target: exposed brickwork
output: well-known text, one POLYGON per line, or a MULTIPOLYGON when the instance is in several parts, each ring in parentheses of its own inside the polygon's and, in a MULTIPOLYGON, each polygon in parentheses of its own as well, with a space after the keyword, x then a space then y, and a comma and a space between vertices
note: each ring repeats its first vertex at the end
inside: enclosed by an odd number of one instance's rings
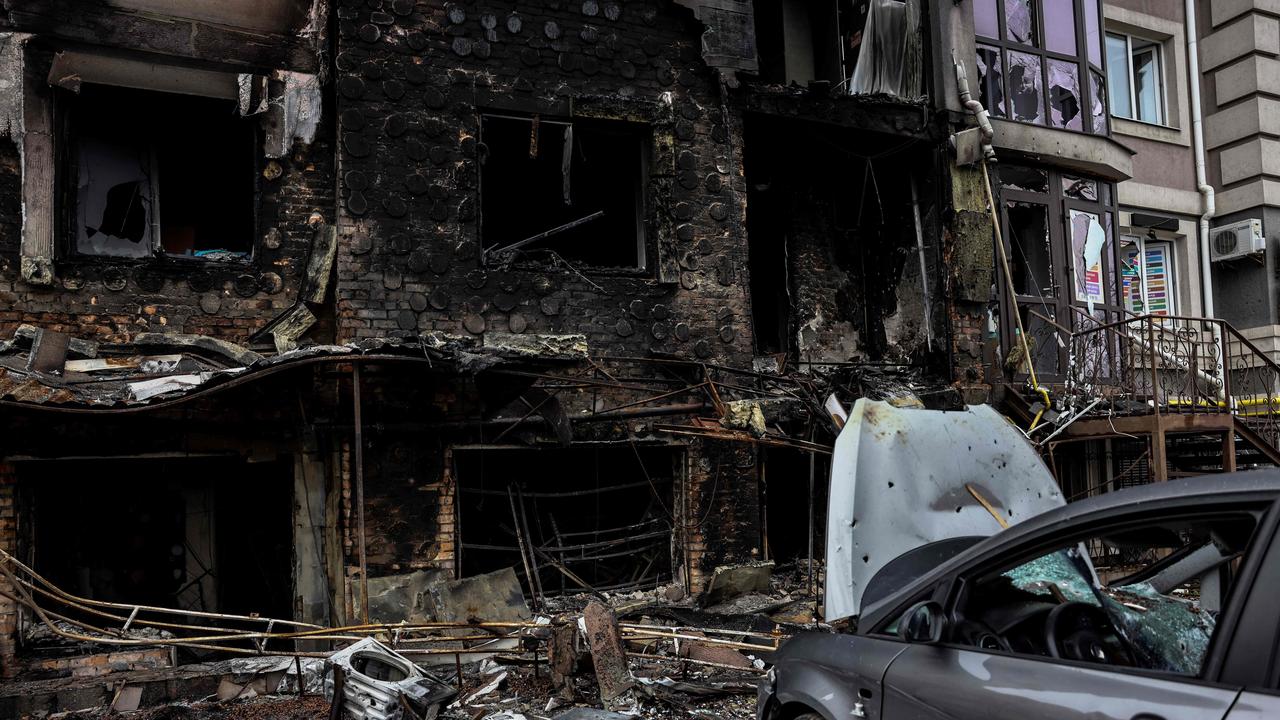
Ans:
MULTIPOLYGON (((334 193, 332 123, 324 123, 311 147, 295 146, 293 154, 277 161, 282 172, 274 180, 260 175, 254 257, 246 263, 156 258, 141 259, 85 258, 60 250, 55 266, 55 280, 52 286, 27 285, 19 274, 19 244, 21 233, 21 169, 17 149, 10 139, 0 139, 0 337, 8 337, 19 323, 28 323, 63 331, 83 338, 122 343, 142 331, 204 334, 242 343, 297 300, 314 233, 307 223, 313 211, 331 223, 334 193)), ((31 76, 46 76, 53 52, 32 46, 26 51, 31 76)), ((67 246, 59 237, 58 248, 67 246)))
MULTIPOLYGON (((438 0, 414 6, 410 14, 389 13, 355 1, 341 3, 337 54, 344 242, 339 257, 338 313, 341 337, 367 337, 419 330, 584 333, 595 353, 634 354, 654 351, 743 363, 751 349, 739 146, 714 75, 698 57, 702 28, 686 10, 665 4, 624 5, 617 19, 584 16, 580 3, 448 3, 438 0), (479 113, 487 110, 639 120, 652 128, 646 207, 649 268, 642 272, 603 272, 481 267, 477 225, 479 113), (669 283, 658 282, 657 269, 664 264, 676 268, 669 283)), ((631 242, 628 238, 601 237, 598 242, 631 242)))

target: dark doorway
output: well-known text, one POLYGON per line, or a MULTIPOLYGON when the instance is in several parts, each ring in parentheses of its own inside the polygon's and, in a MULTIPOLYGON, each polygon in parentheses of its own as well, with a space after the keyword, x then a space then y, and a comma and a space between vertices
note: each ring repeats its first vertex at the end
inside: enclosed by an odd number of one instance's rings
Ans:
POLYGON ((684 456, 677 448, 612 446, 527 449, 470 449, 453 451, 459 487, 459 523, 462 575, 469 576, 511 567, 528 583, 519 548, 516 526, 535 550, 537 580, 546 595, 584 591, 561 567, 597 590, 654 587, 671 579, 673 488, 684 456))
POLYGON ((766 548, 768 558, 781 565, 792 562, 801 567, 805 565, 809 556, 810 527, 812 518, 813 555, 816 561, 825 557, 825 534, 831 457, 789 448, 770 447, 761 449, 763 507, 765 512, 766 548), (810 483, 812 457, 812 486, 810 483))
POLYGON ((22 463, 18 477, 30 502, 35 570, 67 592, 96 600, 285 618, 292 617, 292 464, 288 462, 253 463, 227 458, 59 461, 22 463))

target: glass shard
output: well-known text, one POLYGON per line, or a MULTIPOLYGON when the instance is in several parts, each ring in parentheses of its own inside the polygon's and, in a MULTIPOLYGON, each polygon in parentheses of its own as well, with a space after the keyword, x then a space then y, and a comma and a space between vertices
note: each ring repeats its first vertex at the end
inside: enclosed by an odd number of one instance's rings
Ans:
POLYGON ((1005 0, 1006 39, 1010 41, 1033 46, 1037 46, 1037 38, 1034 9, 1031 0, 1005 0))
POLYGON ((1008 88, 1011 107, 1011 116, 1017 120, 1040 124, 1044 124, 1044 109, 1041 74, 1041 59, 1038 55, 1016 52, 1009 52, 1008 88))
POLYGON ((1062 187, 1064 195, 1071 198, 1092 201, 1097 201, 1098 197, 1097 181, 1065 175, 1062 178, 1062 187))
POLYGON ((1002 187, 1021 191, 1037 193, 1048 193, 1048 180, 1047 173, 1041 169, 1015 165, 1001 165, 999 172, 999 177, 1002 187))
POLYGON ((994 47, 977 45, 977 63, 979 78, 980 101, 992 116, 1004 117, 1006 115, 1003 71, 1000 58, 1000 50, 994 47))
POLYGON ((1091 114, 1091 132, 1102 134, 1107 133, 1107 126, 1105 96, 1106 86, 1103 77, 1100 73, 1091 71, 1090 75, 1092 83, 1091 102, 1092 109, 1091 114))
POLYGON ((1079 66, 1076 62, 1052 59, 1048 60, 1049 86, 1050 126, 1079 131, 1083 129, 1083 123, 1079 77, 1079 66))

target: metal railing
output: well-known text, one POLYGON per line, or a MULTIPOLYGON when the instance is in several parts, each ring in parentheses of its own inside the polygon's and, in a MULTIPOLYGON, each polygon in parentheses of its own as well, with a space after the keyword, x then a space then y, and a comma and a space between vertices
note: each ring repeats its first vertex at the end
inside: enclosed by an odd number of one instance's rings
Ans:
POLYGON ((1079 308, 1074 329, 1070 335, 1066 392, 1070 403, 1080 408, 1100 398, 1092 412, 1116 415, 1230 413, 1274 447, 1280 447, 1280 365, 1225 320, 1182 316, 1133 315, 1103 323, 1079 308))

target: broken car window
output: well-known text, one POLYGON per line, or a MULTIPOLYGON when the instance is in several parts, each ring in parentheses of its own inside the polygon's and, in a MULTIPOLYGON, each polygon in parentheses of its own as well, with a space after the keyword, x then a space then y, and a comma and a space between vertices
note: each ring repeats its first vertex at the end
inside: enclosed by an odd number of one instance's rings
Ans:
POLYGON ((1234 576, 1234 560, 1245 552, 1255 523, 1250 515, 1226 518, 1164 521, 1157 525, 1103 533, 978 580, 962 605, 953 640, 986 650, 1194 675, 1198 674, 1234 576))
POLYGON ((66 93, 59 106, 69 119, 68 183, 74 178, 74 191, 66 194, 73 206, 66 213, 75 251, 81 255, 144 258, 162 254, 213 259, 246 259, 250 255, 254 236, 255 179, 254 132, 252 122, 237 116, 232 101, 112 87, 85 83, 78 94, 66 93))

